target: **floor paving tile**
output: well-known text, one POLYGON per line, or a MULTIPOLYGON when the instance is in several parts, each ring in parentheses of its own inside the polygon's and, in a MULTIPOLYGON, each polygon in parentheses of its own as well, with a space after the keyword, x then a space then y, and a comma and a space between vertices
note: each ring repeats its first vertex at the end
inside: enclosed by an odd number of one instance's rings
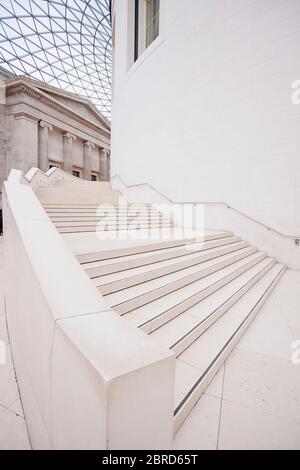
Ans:
POLYGON ((218 449, 223 450, 294 450, 300 448, 300 425, 296 423, 268 414, 230 402, 223 401, 220 425, 220 431, 218 449))
POLYGON ((178 431, 174 440, 174 449, 178 449, 187 450, 191 449, 196 450, 215 450, 217 446, 218 431, 221 400, 215 397, 205 395, 196 405, 189 416, 178 431))

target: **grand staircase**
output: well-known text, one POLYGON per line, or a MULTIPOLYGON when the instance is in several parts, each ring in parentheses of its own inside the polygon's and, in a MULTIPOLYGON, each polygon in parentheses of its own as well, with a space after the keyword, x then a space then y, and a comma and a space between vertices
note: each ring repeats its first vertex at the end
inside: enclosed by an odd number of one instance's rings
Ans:
POLYGON ((174 226, 173 222, 154 207, 147 205, 136 205, 128 208, 127 204, 117 204, 114 199, 111 203, 103 203, 100 205, 56 204, 45 204, 44 206, 49 216, 60 233, 70 233, 104 231, 135 230, 141 230, 169 228, 174 226))
POLYGON ((203 242, 183 241, 175 247, 167 242, 159 247, 152 247, 152 251, 141 252, 134 249, 124 255, 120 252, 114 257, 108 258, 105 252, 78 256, 79 261, 93 282, 105 297, 109 305, 125 319, 153 337, 162 345, 171 349, 176 355, 176 374, 174 415, 176 431, 199 399, 270 293, 284 272, 285 266, 268 257, 230 233, 217 233, 204 238, 203 242))
MULTIPOLYGON (((174 432, 177 431, 241 337, 285 271, 285 265, 279 263, 230 232, 206 231, 199 237, 180 240, 176 239, 160 240, 117 248, 97 251, 80 253, 77 258, 82 267, 112 309, 135 327, 152 336, 155 341, 174 352, 176 359, 174 415, 174 432)), ((66 201, 60 204, 52 198, 49 203, 44 191, 43 203, 46 211, 60 233, 67 234, 125 230, 131 229, 148 231, 166 228, 173 230, 174 222, 150 205, 136 205, 125 208, 117 204, 115 199, 100 205, 66 201)))

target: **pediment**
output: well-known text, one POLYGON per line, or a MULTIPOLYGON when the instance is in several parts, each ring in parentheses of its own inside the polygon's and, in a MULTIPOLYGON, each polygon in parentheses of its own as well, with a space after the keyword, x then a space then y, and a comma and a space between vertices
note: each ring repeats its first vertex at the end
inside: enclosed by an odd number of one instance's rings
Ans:
POLYGON ((106 130, 110 131, 110 127, 103 117, 102 119, 100 114, 94 107, 84 100, 82 100, 59 91, 60 92, 49 91, 48 87, 38 86, 40 87, 34 86, 39 89, 44 92, 43 93, 48 95, 68 108, 74 112, 79 114, 83 116, 97 125, 102 127, 106 130))
POLYGON ((14 95, 16 89, 19 90, 26 89, 28 86, 28 91, 31 96, 40 99, 41 95, 44 100, 47 100, 55 106, 62 106, 68 109, 70 113, 74 113, 78 117, 89 121, 98 127, 103 129, 106 133, 110 133, 110 124, 105 118, 89 100, 79 97, 74 94, 64 91, 42 83, 36 80, 20 76, 22 77, 16 77, 6 80, 6 96, 14 95))

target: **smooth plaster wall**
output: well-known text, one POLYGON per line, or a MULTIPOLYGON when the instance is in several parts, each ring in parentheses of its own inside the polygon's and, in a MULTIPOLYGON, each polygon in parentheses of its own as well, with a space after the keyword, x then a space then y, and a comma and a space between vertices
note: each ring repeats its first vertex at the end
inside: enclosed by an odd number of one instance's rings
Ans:
POLYGON ((292 82, 300 79, 300 0, 206 0, 200 1, 162 0, 161 35, 140 58, 136 64, 128 70, 128 0, 115 0, 114 97, 112 115, 112 175, 118 174, 129 184, 148 182, 174 200, 223 201, 280 231, 293 235, 300 234, 300 105, 291 104, 292 82))

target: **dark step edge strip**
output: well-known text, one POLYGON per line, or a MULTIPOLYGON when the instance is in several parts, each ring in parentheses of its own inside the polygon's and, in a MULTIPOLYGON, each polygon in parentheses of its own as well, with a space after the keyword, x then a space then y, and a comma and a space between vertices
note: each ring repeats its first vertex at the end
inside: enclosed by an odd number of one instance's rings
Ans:
MULTIPOLYGON (((201 269, 193 273, 185 275, 179 279, 174 281, 169 282, 163 285, 152 290, 146 292, 130 299, 124 301, 117 304, 112 307, 113 308, 117 307, 127 302, 141 298, 150 293, 155 292, 163 288, 170 287, 179 281, 188 282, 183 287, 190 285, 210 275, 215 273, 220 270, 228 267, 239 261, 244 260, 249 257, 255 254, 255 252, 253 253, 246 254, 233 261, 232 260, 239 255, 233 254, 240 250, 236 250, 227 254, 230 255, 234 255, 228 258, 229 263, 221 267, 216 267, 223 261, 218 261, 219 258, 227 255, 220 255, 217 257, 204 261, 204 262, 213 261, 217 260, 211 267, 215 268, 213 271, 203 275, 195 280, 188 281, 188 279, 197 274, 199 275, 203 269, 201 269)), ((181 271, 185 269, 189 269, 190 267, 194 267, 203 263, 203 262, 199 262, 194 265, 189 266, 175 271, 176 273, 181 271)), ((142 282, 140 284, 144 284, 147 282, 152 282, 152 280, 158 279, 164 277, 164 274, 148 281, 142 282)), ((171 293, 178 289, 176 288, 169 293, 171 293)), ((125 290, 128 288, 124 288, 119 291, 125 290)), ((165 275, 174 274, 173 272, 165 275)), ((102 294, 106 296, 111 294, 102 294)), ((208 269, 207 267, 203 270, 208 269)), ((130 286, 135 287, 136 285, 130 286)))
MULTIPOLYGON (((174 241, 170 246, 166 246, 170 241, 160 242, 165 245, 159 248, 154 248, 149 245, 142 245, 137 251, 131 252, 125 255, 119 254, 115 252, 122 251, 133 248, 128 247, 123 249, 109 250, 107 257, 90 261, 79 262, 83 265, 88 264, 95 262, 105 261, 109 259, 113 259, 145 253, 158 252, 167 249, 178 248, 187 246, 199 243, 211 242, 237 236, 230 232, 224 232, 224 235, 216 238, 199 241, 198 239, 194 238, 188 239, 178 240, 178 244, 174 241), (148 250, 147 248, 151 248, 148 250)), ((100 256, 102 252, 91 252, 89 253, 76 255, 76 259, 85 256, 100 256)), ((238 243, 238 241, 233 242, 227 244, 238 243)), ((155 244, 154 245, 158 245, 161 243, 155 244)))
MULTIPOLYGON (((234 244, 235 243, 246 243, 246 246, 238 248, 227 253, 224 253, 224 255, 235 252, 239 249, 247 248, 249 246, 248 242, 242 240, 240 241, 236 241, 229 243, 224 244, 226 245, 221 245, 214 247, 212 247, 190 252, 184 253, 166 258, 167 259, 161 259, 154 261, 148 261, 141 265, 123 269, 119 267, 118 269, 112 272, 93 276, 89 279, 95 279, 95 278, 111 274, 115 274, 116 272, 120 272, 125 271, 129 269, 132 269, 145 266, 149 266, 151 264, 156 264, 163 261, 168 261, 172 259, 178 258, 189 255, 193 255, 193 254, 206 252, 210 250, 226 247, 234 244)), ((113 267, 115 264, 124 263, 129 260, 124 260, 116 263, 108 264, 102 266, 109 266, 113 267)), ((87 271, 103 267, 101 266, 97 267, 87 268, 84 270, 88 273, 87 271)), ((138 258, 144 260, 149 256, 145 257, 138 258)), ((148 255, 150 256, 156 256, 156 254, 152 255, 148 255)), ((210 258, 213 259, 215 258, 210 258)))
MULTIPOLYGON (((178 244, 171 245, 170 247, 166 246, 165 245, 159 248, 154 248, 149 245, 141 245, 141 247, 137 247, 138 251, 131 252, 127 254, 123 255, 119 251, 129 250, 133 249, 129 247, 123 249, 109 250, 106 252, 107 254, 105 258, 98 259, 91 261, 87 261, 81 262, 79 261, 81 265, 84 265, 96 262, 106 261, 110 259, 125 258, 123 257, 132 256, 144 253, 153 253, 161 251, 167 249, 175 248, 179 248, 187 245, 196 243, 198 242, 194 241, 189 242, 185 241, 182 242, 178 240, 178 244), (149 251, 147 248, 150 247, 149 251)), ((94 252, 96 253, 91 252, 91 253, 75 255, 78 258, 85 256, 100 256, 102 252, 94 252)), ((169 242, 161 242, 166 244, 169 242)), ((95 277, 100 277, 99 275, 95 277)), ((190 239, 193 240, 195 239, 190 239)), ((158 244, 153 244, 156 245, 158 244)))
MULTIPOLYGON (((112 292, 106 293, 101 292, 101 289, 106 288, 111 284, 120 282, 124 281, 124 278, 119 280, 109 282, 109 283, 99 285, 95 286, 99 289, 103 296, 106 296, 115 293, 120 292, 129 288, 141 285, 163 277, 172 274, 188 269, 209 261, 218 260, 218 258, 235 253, 240 250, 246 249, 253 250, 248 256, 258 251, 255 247, 245 247, 225 254, 220 254, 213 258, 203 261, 198 261, 187 266, 179 267, 178 269, 178 265, 182 265, 186 261, 182 261, 178 263, 174 263, 165 267, 154 269, 145 272, 147 273, 136 274, 132 276, 128 276, 125 280, 133 282, 135 280, 133 279, 146 274, 150 274, 154 277, 148 279, 136 282, 128 286, 124 287, 118 288, 112 292), (170 271, 162 274, 155 274, 155 271, 169 267, 173 267, 170 271), (177 267, 176 269, 172 269, 175 267, 177 267)), ((95 279, 102 276, 98 276, 93 279, 95 279)), ((184 275, 183 280, 185 276, 184 275)))
POLYGON ((207 374, 220 357, 237 335, 249 318, 250 318, 254 311, 259 305, 267 296, 271 289, 276 285, 286 268, 285 264, 263 294, 258 300, 249 313, 242 322, 225 344, 219 352, 214 358, 206 369, 200 377, 195 383, 190 390, 179 404, 174 411, 174 415, 175 417, 188 400, 193 393, 204 379, 207 374))
MULTIPOLYGON (((246 289, 245 294, 251 288, 255 286, 264 275, 271 270, 275 263, 275 261, 270 261, 270 263, 264 268, 247 281, 246 283, 237 290, 221 304, 206 317, 179 339, 169 348, 172 349, 175 347, 197 329, 210 318, 216 314, 216 312, 228 303, 239 293, 243 290, 249 285, 248 289, 246 289), (250 283, 255 280, 253 284, 250 283)), ((242 297, 238 297, 234 303, 229 306, 229 308, 235 304, 242 297)), ((184 349, 186 349, 196 341, 199 337, 198 336, 191 344, 184 349)), ((226 312, 225 310, 221 316, 222 317, 226 312)), ((217 321, 220 317, 215 320, 217 321)), ((215 322, 210 325, 212 326, 215 322)))
MULTIPOLYGON (((225 286, 235 278, 227 280, 226 279, 230 277, 242 268, 245 268, 245 272, 249 269, 265 259, 265 257, 247 268, 246 269, 247 265, 253 262, 248 262, 243 266, 235 270, 216 281, 211 284, 203 289, 192 295, 175 305, 138 326, 139 329, 151 323, 155 320, 166 315, 170 311, 198 296, 207 289, 211 289, 212 288, 222 281, 226 280, 225 284, 215 290, 206 297, 211 295, 222 287, 225 286)), ((150 301, 141 306, 147 305, 156 300, 160 300, 158 299, 165 296, 163 295, 151 301, 150 301)), ((137 307, 121 315, 122 316, 132 312, 141 307, 137 307)), ((204 279, 210 275, 216 273, 211 273, 199 280, 204 279)), ((187 307, 186 309, 181 312, 178 316, 186 311, 186 310, 191 307, 187 307)), ((202 298, 193 305, 195 305, 203 300, 202 298)), ((174 293, 177 289, 170 293, 170 294, 174 293)), ((168 320, 165 324, 169 322, 168 320)), ((114 308, 115 306, 111 307, 114 308)))

